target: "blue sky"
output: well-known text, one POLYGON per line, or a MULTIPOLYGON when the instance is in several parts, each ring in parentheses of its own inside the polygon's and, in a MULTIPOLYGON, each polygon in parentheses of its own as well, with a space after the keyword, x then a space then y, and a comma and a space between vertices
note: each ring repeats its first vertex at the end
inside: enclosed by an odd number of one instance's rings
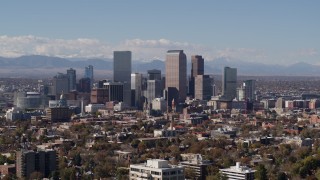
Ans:
POLYGON ((147 60, 154 58, 164 59, 166 49, 174 48, 186 50, 187 57, 196 54, 202 54, 208 60, 224 57, 233 60, 240 60, 267 63, 291 64, 300 61, 319 65, 320 33, 320 1, 310 0, 306 1, 286 0, 280 1, 276 0, 264 1, 233 1, 229 0, 217 1, 212 0, 194 1, 189 0, 183 1, 164 0, 160 1, 140 0, 136 1, 68 0, 45 1, 41 0, 20 1, 8 0, 0 3, 0 56, 15 56, 27 54, 55 55, 65 57, 95 57, 110 57, 113 50, 132 50, 134 58, 147 60))

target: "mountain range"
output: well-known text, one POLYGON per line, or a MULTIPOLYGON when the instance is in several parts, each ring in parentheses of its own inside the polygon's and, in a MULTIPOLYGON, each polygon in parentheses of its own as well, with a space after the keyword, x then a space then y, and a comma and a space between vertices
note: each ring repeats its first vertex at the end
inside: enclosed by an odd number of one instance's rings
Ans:
MULTIPOLYGON (((15 58, 10 58, 0 57, 0 77, 27 77, 36 78, 40 76, 43 77, 51 77, 58 72, 66 72, 66 69, 72 68, 77 70, 78 75, 83 74, 84 68, 89 65, 93 65, 96 78, 112 77, 113 62, 112 59, 89 59, 85 60, 81 59, 79 60, 45 56, 33 55, 28 56, 23 56, 15 58)), ((221 74, 225 66, 234 67, 238 69, 238 75, 261 76, 320 76, 320 66, 310 64, 302 62, 290 65, 276 65, 253 62, 249 62, 225 58, 219 58, 205 62, 205 74, 221 74)), ((132 72, 146 73, 149 69, 158 69, 165 73, 165 61, 156 59, 146 62, 137 60, 133 60, 132 67, 132 72)), ((188 63, 188 74, 190 71, 190 63, 188 63)))

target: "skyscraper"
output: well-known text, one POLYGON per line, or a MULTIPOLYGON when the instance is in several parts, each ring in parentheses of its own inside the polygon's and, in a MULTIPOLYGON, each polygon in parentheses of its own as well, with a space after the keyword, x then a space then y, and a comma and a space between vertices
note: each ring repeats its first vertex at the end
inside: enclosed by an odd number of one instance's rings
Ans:
POLYGON ((195 99, 204 100, 210 100, 213 95, 213 78, 208 75, 197 75, 194 80, 195 80, 195 99))
POLYGON ((162 80, 148 80, 147 83, 147 93, 146 97, 149 104, 150 103, 156 98, 160 98, 162 94, 162 88, 163 90, 162 86, 163 88, 161 81, 162 80))
POLYGON ((85 67, 85 73, 84 78, 89 78, 90 80, 90 86, 92 89, 94 80, 93 70, 93 66, 92 65, 88 65, 90 66, 85 67))
POLYGON ((123 102, 123 98, 124 92, 123 94, 124 88, 123 83, 117 82, 106 82, 105 84, 104 82, 103 88, 107 90, 108 96, 108 101, 116 101, 123 102))
POLYGON ((132 59, 132 55, 131 51, 113 51, 114 55, 113 72, 113 76, 114 82, 122 82, 123 84, 123 100, 129 107, 131 104, 131 68, 132 62, 131 57, 132 59))
POLYGON ((91 90, 91 82, 90 78, 81 78, 80 80, 79 78, 78 91, 80 92, 84 92, 89 93, 91 90))
POLYGON ((140 109, 142 108, 142 78, 142 74, 138 73, 132 73, 131 76, 131 93, 132 91, 131 98, 132 98, 131 101, 132 104, 131 105, 140 109))
POLYGON ((53 86, 52 93, 50 93, 56 97, 56 99, 58 99, 58 98, 62 92, 67 93, 69 92, 69 79, 67 75, 62 73, 58 73, 55 77, 54 75, 53 82, 53 86))
POLYGON ((148 103, 152 103, 152 102, 154 98, 158 98, 162 96, 164 86, 163 85, 163 81, 161 75, 161 71, 156 69, 152 69, 154 70, 148 70, 147 90, 147 92, 146 97, 148 101, 148 103))
POLYGON ((197 76, 198 75, 204 75, 204 59, 199 55, 194 55, 192 56, 191 57, 191 76, 189 84, 189 94, 193 97, 195 97, 195 79, 197 76))
POLYGON ((237 93, 237 69, 235 68, 225 67, 224 70, 222 80, 222 94, 224 99, 228 100, 232 100, 236 97, 237 93))
POLYGON ((161 70, 154 69, 152 70, 148 70, 148 80, 161 80, 161 70))
POLYGON ((247 80, 243 82, 243 85, 245 89, 245 99, 252 102, 253 101, 255 100, 255 80, 247 80))
POLYGON ((186 56, 183 51, 184 50, 169 50, 168 52, 167 50, 166 61, 166 88, 168 104, 170 107, 173 98, 175 102, 179 103, 184 101, 186 98, 186 94, 187 82, 186 78, 187 74, 186 69, 187 71, 187 63, 186 56))
POLYGON ((76 90, 76 70, 75 70, 71 68, 67 70, 67 74, 69 81, 69 91, 76 90))

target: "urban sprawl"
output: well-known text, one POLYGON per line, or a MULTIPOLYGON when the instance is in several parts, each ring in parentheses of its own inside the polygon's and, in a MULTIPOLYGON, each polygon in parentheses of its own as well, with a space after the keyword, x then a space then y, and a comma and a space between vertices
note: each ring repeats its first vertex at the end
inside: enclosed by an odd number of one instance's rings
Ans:
POLYGON ((252 77, 238 76, 236 67, 224 67, 222 75, 204 74, 205 59, 200 55, 191 55, 191 72, 187 72, 187 57, 183 50, 169 50, 165 57, 165 73, 155 67, 144 73, 132 73, 132 51, 113 51, 113 79, 95 79, 93 65, 85 67, 85 74, 79 78, 73 68, 68 69, 66 73, 60 73, 49 79, 7 78, 0 78, 0 104, 1 110, 0 133, 0 169, 1 179, 93 179, 144 180, 189 180, 241 179, 245 180, 258 179, 320 179, 320 133, 319 129, 320 117, 320 78, 304 77, 252 77))

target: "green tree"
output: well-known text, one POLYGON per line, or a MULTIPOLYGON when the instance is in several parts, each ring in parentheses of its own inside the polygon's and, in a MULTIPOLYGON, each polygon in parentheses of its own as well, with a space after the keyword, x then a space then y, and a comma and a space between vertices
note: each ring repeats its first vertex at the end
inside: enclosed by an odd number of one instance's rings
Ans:
POLYGON ((124 180, 128 179, 129 170, 125 168, 118 168, 116 172, 116 174, 117 180, 124 180))
POLYGON ((260 164, 257 168, 255 174, 255 179, 262 180, 268 180, 267 174, 267 170, 264 165, 260 164))

